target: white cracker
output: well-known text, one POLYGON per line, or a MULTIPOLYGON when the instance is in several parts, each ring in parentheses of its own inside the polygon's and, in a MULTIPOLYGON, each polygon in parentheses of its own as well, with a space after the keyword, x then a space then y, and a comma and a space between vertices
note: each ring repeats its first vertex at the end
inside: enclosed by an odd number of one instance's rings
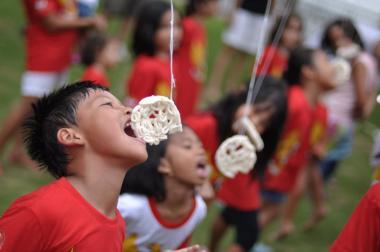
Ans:
POLYGON ((141 100, 137 106, 132 110, 132 114, 131 119, 132 127, 137 137, 142 139, 146 142, 150 144, 158 145, 160 141, 167 139, 167 135, 173 133, 182 131, 182 127, 180 115, 178 110, 173 101, 168 98, 164 96, 150 96, 141 100))
POLYGON ((234 177, 238 172, 247 173, 252 170, 257 159, 255 147, 252 144, 247 136, 241 135, 235 135, 225 140, 219 147, 216 153, 216 163, 218 168, 223 175, 230 178, 234 177))

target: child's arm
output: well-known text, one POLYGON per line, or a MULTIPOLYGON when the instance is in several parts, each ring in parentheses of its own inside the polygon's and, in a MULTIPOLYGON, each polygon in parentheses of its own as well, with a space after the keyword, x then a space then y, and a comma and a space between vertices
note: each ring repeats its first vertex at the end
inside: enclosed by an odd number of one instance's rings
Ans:
POLYGON ((74 29, 91 27, 95 27, 99 29, 104 30, 106 27, 106 21, 104 17, 99 15, 96 15, 92 17, 88 17, 69 19, 65 18, 58 14, 48 14, 43 20, 43 22, 46 28, 50 31, 57 31, 65 29, 74 29))
POLYGON ((32 212, 27 209, 14 209, 14 211, 9 214, 5 213, 0 220, 0 251, 4 252, 17 251, 29 252, 36 251, 43 251, 43 246, 42 242, 43 238, 41 227, 36 217, 32 212))
POLYGON ((74 29, 91 27, 95 27, 99 29, 106 29, 106 22, 104 16, 96 15, 92 17, 88 17, 82 18, 75 16, 74 17, 75 13, 71 14, 61 14, 59 11, 59 7, 56 1, 47 0, 44 3, 36 2, 34 8, 36 15, 40 17, 45 28, 52 32, 61 30, 66 29, 74 29))
POLYGON ((366 69, 363 63, 359 62, 354 62, 354 66, 352 70, 353 81, 354 89, 356 97, 355 105, 353 113, 354 118, 360 119, 364 119, 363 118, 365 114, 366 100, 367 100, 365 92, 366 73, 366 69))

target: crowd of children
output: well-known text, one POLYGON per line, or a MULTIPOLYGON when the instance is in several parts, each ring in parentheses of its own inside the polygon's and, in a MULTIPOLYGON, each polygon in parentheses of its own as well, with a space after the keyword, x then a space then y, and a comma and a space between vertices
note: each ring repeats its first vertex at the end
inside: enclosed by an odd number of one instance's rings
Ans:
MULTIPOLYGON (((246 103, 249 86, 231 84, 228 92, 220 98, 220 87, 229 58, 226 51, 256 53, 258 39, 244 36, 249 27, 235 31, 246 20, 252 20, 260 31, 268 1, 238 1, 235 15, 224 37, 226 45, 206 91, 206 77, 207 34, 204 21, 215 14, 218 2, 214 0, 186 0, 183 16, 176 8, 172 15, 170 2, 162 0, 126 1, 123 6, 133 6, 133 13, 125 14, 116 1, 105 2, 106 15, 118 10, 128 17, 124 23, 131 31, 132 66, 125 83, 122 103, 107 90, 112 86, 107 70, 120 63, 126 30, 117 39, 107 36, 105 17, 92 11, 95 1, 23 0, 28 22, 26 32, 26 68, 21 81, 21 100, 4 121, 0 131, 0 152, 11 137, 15 138, 14 158, 45 169, 58 180, 15 201, 0 218, 0 251, 172 251, 217 251, 227 229, 231 227, 235 230, 235 238, 224 251, 237 252, 252 251, 260 238, 260 233, 278 218, 280 225, 273 238, 277 240, 290 235, 296 227, 293 222, 300 198, 308 192, 314 207, 304 228, 311 229, 327 214, 324 199, 325 186, 342 160, 350 153, 356 121, 366 119, 374 108, 379 69, 374 58, 366 51, 359 33, 352 21, 343 17, 328 24, 321 40, 321 48, 303 48, 303 21, 297 13, 286 13, 274 22, 257 69, 259 88, 255 102, 246 103), (176 86, 173 93, 173 99, 179 110, 184 124, 183 131, 171 135, 156 146, 149 146, 135 136, 131 127, 131 110, 142 98, 152 95, 171 96, 170 56, 173 57, 176 86), (234 178, 223 177, 216 164, 215 154, 220 144, 229 137, 241 133, 238 120, 246 116, 254 125, 264 141, 264 149, 257 153, 257 161, 251 173, 238 173, 234 178), (192 233, 207 216, 207 208, 213 203, 218 212, 210 227, 208 244, 191 246, 192 233), (66 86, 67 72, 76 50, 84 67, 81 81, 66 86), (353 71, 346 83, 336 83, 336 69, 330 60, 344 57, 353 71), (199 110, 202 94, 212 94, 208 101, 216 100, 204 110, 199 110), (21 148, 22 128, 27 152, 32 160, 28 159, 21 148), (341 54, 344 50, 353 52, 348 56, 341 54), (174 55, 169 47, 172 38, 174 55)), ((374 186, 362 199, 350 220, 331 248, 335 251, 379 251, 379 186, 374 186), (358 231, 368 234, 366 240, 355 239, 358 231)), ((239 79, 246 56, 238 63, 239 79)), ((374 51, 375 57, 380 55, 379 44, 374 51)), ((4 169, 0 162, 0 177, 4 169)), ((239 81, 233 72, 233 81, 239 81)))

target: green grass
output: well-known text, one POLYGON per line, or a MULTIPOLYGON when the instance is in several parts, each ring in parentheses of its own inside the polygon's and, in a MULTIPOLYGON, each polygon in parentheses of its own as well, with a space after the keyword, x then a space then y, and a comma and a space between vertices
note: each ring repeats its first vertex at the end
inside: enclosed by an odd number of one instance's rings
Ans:
MULTIPOLYGON (((335 181, 328 189, 328 200, 329 214, 327 218, 311 232, 305 233, 301 232, 300 228, 310 213, 310 204, 306 199, 302 202, 295 220, 298 228, 294 235, 279 243, 269 243, 268 238, 276 227, 276 223, 263 233, 262 239, 272 245, 276 251, 284 252, 325 251, 337 235, 355 206, 369 186, 371 170, 368 163, 372 142, 370 135, 373 125, 380 126, 380 109, 378 105, 370 120, 372 126, 365 125, 359 127, 353 153, 340 167, 335 181)), ((0 120, 5 117, 12 104, 19 98, 19 82, 23 67, 23 60, 24 52, 21 31, 24 24, 24 19, 20 1, 0 1, 0 50, 1 54, 0 61, 0 120)), ((0 215, 14 199, 52 180, 49 175, 32 171, 23 167, 15 166, 5 161, 5 174, 0 179, 0 215)), ((208 51, 208 65, 210 70, 216 55, 221 46, 220 35, 224 25, 216 20, 211 20, 208 24, 210 45, 208 51)), ((109 74, 113 84, 112 91, 122 99, 125 81, 131 63, 127 61, 112 70, 109 74)), ((206 220, 198 229, 194 236, 194 241, 203 244, 207 243, 209 235, 210 225, 218 211, 213 205, 206 220)), ((71 80, 78 79, 82 69, 76 65, 71 74, 71 80)), ((224 248, 233 238, 233 233, 229 232, 222 243, 224 248)), ((8 156, 6 152, 2 159, 8 156)))

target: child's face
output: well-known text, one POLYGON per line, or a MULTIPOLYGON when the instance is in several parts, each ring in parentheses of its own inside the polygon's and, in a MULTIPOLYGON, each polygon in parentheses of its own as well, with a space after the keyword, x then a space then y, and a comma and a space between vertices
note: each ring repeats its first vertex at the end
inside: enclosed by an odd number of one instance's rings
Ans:
POLYGON ((121 44, 119 41, 115 40, 109 40, 106 45, 101 52, 99 56, 99 61, 100 61, 108 68, 113 66, 117 64, 121 61, 120 52, 121 44))
POLYGON ((265 102, 253 105, 246 105, 244 104, 239 107, 235 113, 234 120, 233 129, 235 133, 239 133, 240 129, 238 124, 235 122, 238 122, 242 117, 247 116, 255 126, 257 130, 260 134, 263 133, 269 124, 272 117, 275 111, 273 107, 270 103, 265 102))
POLYGON ((145 143, 135 137, 130 126, 131 116, 131 109, 122 105, 119 100, 110 93, 106 91, 90 91, 89 96, 79 103, 77 111, 77 124, 75 127, 82 139, 83 143, 80 147, 84 148, 85 151, 110 159, 110 166, 115 165, 121 165, 127 168, 140 163, 147 159, 147 155, 145 143))
POLYGON ((167 169, 169 169, 168 175, 174 177, 180 182, 192 187, 203 184, 208 178, 209 172, 207 164, 207 159, 201 142, 192 130, 185 126, 182 132, 171 136, 167 148, 165 157, 167 169))
MULTIPOLYGON (((157 51, 162 52, 169 52, 170 48, 170 26, 171 14, 170 9, 163 14, 163 15, 161 19, 161 22, 160 26, 156 32, 154 37, 155 45, 157 49, 157 51)), ((183 33, 179 15, 175 10, 174 12, 173 41, 174 49, 178 48, 182 39, 182 37, 183 33)))
POLYGON ((204 3, 200 5, 199 11, 200 15, 204 16, 205 17, 209 17, 215 15, 216 12, 218 8, 218 1, 216 0, 208 0, 210 1, 205 1, 204 3))
POLYGON ((291 17, 289 20, 287 25, 284 30, 281 41, 282 45, 286 48, 290 50, 291 50, 297 47, 300 43, 301 39, 302 25, 300 19, 299 19, 295 17, 291 17))
POLYGON ((330 90, 334 88, 335 87, 333 78, 334 74, 334 69, 327 55, 327 54, 320 50, 318 50, 314 53, 313 58, 313 67, 315 74, 316 81, 317 81, 323 90, 330 90))
POLYGON ((340 26, 336 25, 334 26, 332 26, 328 32, 328 35, 333 44, 334 48, 338 49, 339 48, 349 46, 353 43, 351 39, 346 36, 343 30, 340 26))

